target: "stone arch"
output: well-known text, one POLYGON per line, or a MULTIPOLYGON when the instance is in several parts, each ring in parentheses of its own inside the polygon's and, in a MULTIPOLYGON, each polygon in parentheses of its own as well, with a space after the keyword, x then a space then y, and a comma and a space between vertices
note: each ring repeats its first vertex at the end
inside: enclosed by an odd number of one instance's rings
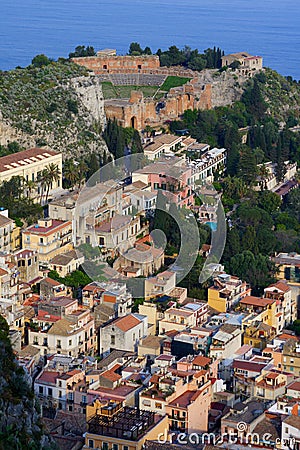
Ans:
POLYGON ((136 116, 132 116, 130 120, 130 126, 133 128, 137 129, 137 120, 136 116))

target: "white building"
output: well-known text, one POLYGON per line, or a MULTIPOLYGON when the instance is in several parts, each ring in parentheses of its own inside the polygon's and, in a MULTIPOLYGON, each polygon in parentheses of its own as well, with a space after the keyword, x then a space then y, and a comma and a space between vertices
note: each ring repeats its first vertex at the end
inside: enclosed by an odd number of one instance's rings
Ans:
POLYGON ((109 353, 111 349, 115 349, 129 351, 136 351, 139 343, 141 339, 147 336, 148 322, 147 316, 145 316, 138 314, 128 314, 126 316, 116 319, 99 330, 100 354, 105 356, 109 353))

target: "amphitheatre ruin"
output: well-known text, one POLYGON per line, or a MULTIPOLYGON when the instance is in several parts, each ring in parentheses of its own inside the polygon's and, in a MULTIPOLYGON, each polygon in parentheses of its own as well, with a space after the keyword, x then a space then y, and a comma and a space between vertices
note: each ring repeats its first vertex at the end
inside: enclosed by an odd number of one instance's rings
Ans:
POLYGON ((161 67, 159 57, 155 55, 129 56, 117 56, 114 51, 105 52, 101 51, 95 56, 73 58, 73 62, 83 66, 94 72, 101 79, 105 100, 105 112, 107 118, 115 119, 124 127, 132 127, 138 130, 142 130, 148 125, 155 128, 164 125, 167 121, 179 119, 186 109, 210 109, 216 106, 224 106, 232 103, 240 97, 242 91, 241 86, 245 81, 245 77, 235 73, 208 69, 198 72, 180 67, 161 67), (181 85, 164 90, 169 77, 176 77, 181 85), (107 95, 104 93, 110 89, 107 95))

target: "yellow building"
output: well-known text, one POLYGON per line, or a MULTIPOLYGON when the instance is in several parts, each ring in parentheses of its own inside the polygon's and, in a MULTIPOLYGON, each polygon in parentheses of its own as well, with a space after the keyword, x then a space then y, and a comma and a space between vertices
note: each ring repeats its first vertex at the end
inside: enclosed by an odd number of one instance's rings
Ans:
POLYGON ((0 252, 3 253, 8 254, 20 248, 20 228, 16 226, 14 221, 8 217, 8 210, 0 210, 0 252))
POLYGON ((232 307, 238 303, 241 299, 247 295, 250 295, 251 291, 247 283, 241 280, 234 276, 229 275, 225 273, 220 273, 214 280, 214 284, 208 290, 208 305, 212 308, 220 312, 226 312, 232 309, 232 307))
POLYGON ((72 240, 72 223, 69 221, 61 221, 48 218, 39 220, 37 224, 30 226, 24 230, 22 234, 23 246, 29 249, 38 251, 40 264, 48 266, 50 260, 56 256, 67 252, 73 249, 72 240))
POLYGON ((243 343, 262 350, 266 347, 268 342, 271 342, 276 335, 276 329, 266 324, 259 321, 255 321, 245 328, 243 339, 243 343))
POLYGON ((276 333, 278 333, 278 321, 276 316, 277 312, 276 304, 276 300, 274 299, 261 298, 252 296, 247 296, 241 300, 239 304, 241 310, 250 313, 243 321, 243 328, 244 330, 249 326, 253 325, 254 322, 260 322, 268 325, 276 330, 276 333))
POLYGON ((113 449, 118 450, 141 450, 146 440, 158 440, 160 436, 164 436, 168 426, 168 420, 167 416, 162 417, 151 411, 146 411, 127 406, 123 406, 120 402, 107 401, 104 403, 96 400, 93 405, 87 407, 87 424, 88 430, 85 435, 85 441, 84 450, 97 449, 109 450, 113 449))
MULTIPOLYGON (((4 181, 8 181, 14 176, 20 176, 25 182, 38 182, 40 176, 43 170, 51 164, 57 166, 59 171, 59 177, 57 181, 53 181, 50 188, 50 191, 62 187, 62 154, 45 148, 32 148, 9 155, 0 158, 0 184, 4 181)), ((37 184, 36 188, 29 193, 32 197, 37 197, 41 194, 39 186, 37 184)))

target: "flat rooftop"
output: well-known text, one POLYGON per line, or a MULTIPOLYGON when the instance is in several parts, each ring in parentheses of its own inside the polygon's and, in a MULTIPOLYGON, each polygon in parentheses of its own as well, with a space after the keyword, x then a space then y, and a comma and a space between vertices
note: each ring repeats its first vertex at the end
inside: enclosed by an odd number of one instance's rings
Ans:
POLYGON ((131 441, 137 441, 163 418, 156 416, 154 412, 141 410, 126 406, 113 413, 109 411, 105 414, 95 414, 88 422, 88 432, 93 434, 121 439, 131 441))

